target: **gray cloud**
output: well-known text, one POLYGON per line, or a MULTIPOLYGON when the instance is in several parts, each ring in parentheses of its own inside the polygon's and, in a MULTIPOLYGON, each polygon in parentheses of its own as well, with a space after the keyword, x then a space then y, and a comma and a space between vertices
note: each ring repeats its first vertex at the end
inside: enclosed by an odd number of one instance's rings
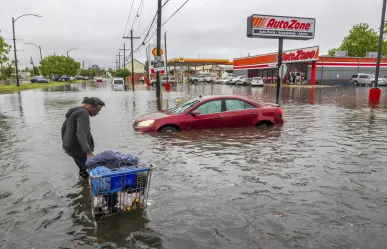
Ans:
MULTIPOLYGON (((219 58, 231 59, 235 57, 272 52, 277 51, 277 40, 246 38, 246 17, 252 14, 265 14, 312 17, 316 18, 316 36, 314 40, 304 41, 296 41, 286 40, 284 44, 285 49, 290 49, 308 46, 319 45, 322 53, 326 53, 330 48, 337 47, 353 25, 362 22, 368 22, 373 28, 377 29, 380 22, 381 6, 381 1, 375 0, 276 0, 190 0, 170 21, 163 26, 162 32, 168 30, 168 57, 188 57, 219 58)), ((79 49, 71 52, 71 56, 80 61, 86 61, 86 66, 91 59, 97 64, 104 67, 115 67, 114 62, 119 48, 122 48, 124 41, 122 37, 131 4, 131 0, 115 0, 111 1, 93 0, 0 0, 0 34, 11 44, 12 33, 11 18, 28 13, 40 14, 44 18, 24 17, 16 21, 16 32, 18 52, 19 60, 22 66, 29 66, 29 56, 33 57, 36 64, 39 60, 39 53, 37 48, 23 43, 30 42, 42 45, 43 55, 54 54, 66 54, 67 50, 74 47, 79 49)), ((140 24, 138 29, 138 19, 134 25, 135 35, 139 35, 154 16, 157 6, 157 0, 144 0, 140 24)), ((186 0, 171 0, 163 9, 163 21, 169 16, 186 0)), ((141 0, 135 0, 132 15, 126 35, 129 31, 134 17, 141 0)), ((145 61, 145 48, 136 54, 134 58, 145 61)), ((127 39, 127 48, 131 44, 127 39)), ((135 49, 141 42, 137 41, 135 49)), ((151 43, 155 43, 155 35, 151 43)))

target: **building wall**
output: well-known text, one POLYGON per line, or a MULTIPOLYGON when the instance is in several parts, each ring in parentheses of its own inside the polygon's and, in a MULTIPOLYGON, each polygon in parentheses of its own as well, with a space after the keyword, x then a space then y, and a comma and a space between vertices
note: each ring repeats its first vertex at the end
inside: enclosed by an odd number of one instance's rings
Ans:
MULTIPOLYGON (((136 60, 134 60, 134 70, 135 74, 141 74, 145 73, 145 65, 136 60)), ((126 64, 125 68, 129 70, 131 73, 132 69, 132 63, 130 62, 127 64, 126 64)))

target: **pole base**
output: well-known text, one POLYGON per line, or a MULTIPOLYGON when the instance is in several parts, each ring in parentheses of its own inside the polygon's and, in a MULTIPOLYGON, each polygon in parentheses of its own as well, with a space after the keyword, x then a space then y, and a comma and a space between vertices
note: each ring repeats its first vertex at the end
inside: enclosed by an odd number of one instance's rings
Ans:
POLYGON ((380 102, 381 93, 381 89, 379 88, 371 88, 369 91, 369 96, 368 101, 369 99, 369 104, 374 105, 378 105, 380 102))

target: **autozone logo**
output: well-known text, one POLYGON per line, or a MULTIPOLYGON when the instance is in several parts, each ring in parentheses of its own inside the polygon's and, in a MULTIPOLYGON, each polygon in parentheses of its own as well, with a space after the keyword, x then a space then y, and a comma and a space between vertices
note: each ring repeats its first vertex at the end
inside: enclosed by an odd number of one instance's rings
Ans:
POLYGON ((275 18, 269 18, 253 17, 253 27, 256 28, 260 27, 261 28, 273 29, 292 30, 305 31, 309 31, 311 28, 312 24, 308 22, 302 22, 296 19, 286 20, 279 20, 275 18))
POLYGON ((289 53, 283 52, 283 61, 291 61, 306 60, 310 60, 315 58, 316 52, 315 50, 307 51, 302 50, 298 50, 295 52, 287 52, 289 53))

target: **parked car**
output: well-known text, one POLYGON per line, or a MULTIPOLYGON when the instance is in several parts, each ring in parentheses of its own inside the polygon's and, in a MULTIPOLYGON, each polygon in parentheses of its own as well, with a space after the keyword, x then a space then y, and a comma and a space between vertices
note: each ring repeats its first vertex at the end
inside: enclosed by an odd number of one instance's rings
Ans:
POLYGON ((233 77, 229 82, 229 84, 234 85, 236 85, 237 81, 238 81, 244 77, 248 77, 246 76, 236 76, 238 77, 233 77))
MULTIPOLYGON (((375 82, 375 75, 373 74, 358 73, 354 75, 352 75, 351 82, 353 85, 354 86, 372 86, 375 82)), ((379 85, 387 85, 387 79, 379 77, 378 82, 379 85)))
POLYGON ((236 80, 236 84, 239 85, 247 85, 251 83, 251 79, 246 76, 240 76, 240 78, 236 80))
POLYGON ((189 81, 191 83, 205 82, 206 80, 205 76, 201 75, 197 76, 195 76, 190 78, 189 81))
POLYGON ((224 84, 228 84, 228 83, 232 78, 233 77, 228 77, 219 81, 221 82, 219 83, 224 84))
POLYGON ((70 81, 70 77, 66 76, 67 75, 64 75, 60 76, 60 77, 58 81, 64 82, 69 81, 70 81))
POLYGON ((104 82, 102 81, 104 80, 100 77, 96 77, 94 78, 95 82, 100 83, 104 82))
POLYGON ((262 104, 249 99, 238 96, 231 95, 229 96, 208 96, 195 98, 187 101, 167 111, 161 112, 156 112, 138 117, 133 125, 135 130, 139 131, 156 132, 171 132, 183 130, 221 128, 229 128, 245 126, 260 127, 265 126, 282 125, 284 122, 281 109, 278 105, 272 104, 262 104))
POLYGON ((111 84, 113 88, 118 86, 122 86, 123 87, 125 82, 124 78, 116 77, 112 79, 111 84))
POLYGON ((46 79, 42 76, 33 76, 30 80, 31 83, 48 83, 48 80, 46 79))
POLYGON ((251 86, 264 86, 264 83, 262 77, 254 77, 251 82, 251 86))

